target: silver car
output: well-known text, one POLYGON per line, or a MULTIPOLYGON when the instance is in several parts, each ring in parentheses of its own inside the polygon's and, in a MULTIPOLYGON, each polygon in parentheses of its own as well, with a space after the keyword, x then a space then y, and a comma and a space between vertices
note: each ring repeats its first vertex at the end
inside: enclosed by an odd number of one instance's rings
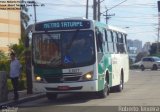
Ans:
POLYGON ((142 58, 140 65, 141 70, 144 71, 146 69, 156 70, 160 68, 160 58, 159 57, 155 57, 154 56, 150 57, 146 57, 142 58))

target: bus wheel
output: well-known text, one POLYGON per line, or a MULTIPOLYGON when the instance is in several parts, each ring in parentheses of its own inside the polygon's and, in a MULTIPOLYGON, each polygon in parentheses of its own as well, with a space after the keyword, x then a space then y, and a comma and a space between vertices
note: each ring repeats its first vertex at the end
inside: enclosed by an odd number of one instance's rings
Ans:
POLYGON ((58 95, 59 94, 53 93, 46 93, 46 98, 47 96, 48 100, 56 100, 58 95))
POLYGON ((107 96, 108 94, 109 96, 109 85, 107 81, 106 82, 104 86, 104 89, 98 92, 98 96, 101 98, 106 98, 107 96))
POLYGON ((117 92, 121 92, 123 90, 124 86, 123 77, 121 75, 120 84, 116 86, 115 85, 115 89, 117 92))

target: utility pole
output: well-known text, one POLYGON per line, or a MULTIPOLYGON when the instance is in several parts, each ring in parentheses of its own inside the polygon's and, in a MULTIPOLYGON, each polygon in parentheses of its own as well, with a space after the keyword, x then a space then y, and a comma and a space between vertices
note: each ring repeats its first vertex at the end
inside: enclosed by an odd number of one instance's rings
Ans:
POLYGON ((86 3, 86 17, 88 20, 88 10, 89 0, 87 0, 86 3))
POLYGON ((97 0, 93 0, 93 20, 97 20, 97 0))
POLYGON ((158 6, 158 31, 157 44, 157 53, 159 53, 159 45, 160 33, 160 1, 157 2, 158 6))
POLYGON ((33 7, 34 7, 34 11, 35 23, 37 23, 37 19, 36 8, 36 4, 35 0, 34 0, 33 7))
POLYGON ((102 1, 98 0, 98 21, 100 21, 101 12, 100 11, 100 2, 102 1))
POLYGON ((108 24, 108 20, 112 17, 110 16, 115 16, 115 14, 108 14, 108 9, 106 7, 106 13, 105 11, 106 14, 102 16, 106 16, 105 20, 106 18, 106 24, 108 24))
POLYGON ((25 33, 25 37, 26 35, 25 40, 25 49, 26 47, 25 55, 25 59, 26 69, 25 67, 26 75, 27 89, 27 94, 32 94, 33 93, 32 88, 33 88, 32 77, 32 71, 31 62, 32 64, 31 57, 31 51, 30 47, 31 47, 29 43, 30 39, 29 38, 29 34, 28 36, 29 32, 30 30, 31 32, 33 25, 31 25, 27 27, 25 33))
MULTIPOLYGON (((27 50, 25 52, 25 59, 26 69, 26 73, 27 87, 27 94, 32 94, 33 93, 32 88, 33 88, 32 77, 32 70, 31 63, 32 65, 31 56, 31 51, 29 43, 29 41, 28 32, 26 35, 25 46, 27 50)), ((38 23, 37 22, 36 8, 36 4, 35 0, 33 2, 34 12, 34 16, 35 20, 34 24, 38 23)), ((32 29, 32 26, 31 27, 32 29)))
MULTIPOLYGON (((108 19, 110 18, 108 17, 108 11, 106 10, 106 15, 103 15, 106 16, 106 24, 108 24, 108 19)), ((107 9, 107 8, 106 8, 107 9)))
POLYGON ((118 6, 127 1, 128 0, 125 0, 112 7, 108 9, 107 7, 106 10, 106 11, 101 14, 107 13, 105 14, 107 15, 103 15, 106 16, 106 23, 108 23, 108 18, 109 20, 110 16, 114 16, 115 14, 108 15, 108 11, 118 6))
POLYGON ((159 43, 160 31, 160 27, 158 25, 158 33, 157 46, 157 53, 159 53, 159 43))

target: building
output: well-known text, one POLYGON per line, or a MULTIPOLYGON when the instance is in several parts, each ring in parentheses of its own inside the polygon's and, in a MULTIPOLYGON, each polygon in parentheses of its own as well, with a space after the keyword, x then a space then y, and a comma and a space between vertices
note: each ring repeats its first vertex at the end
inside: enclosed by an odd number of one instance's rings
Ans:
POLYGON ((6 6, 2 5, 0 5, 0 50, 2 50, 6 52, 8 52, 8 45, 13 44, 14 44, 18 43, 21 36, 20 17, 20 10, 11 10, 13 9, 8 10, 7 7, 9 7, 7 3, 6 2, 6 6))
MULTIPOLYGON (((135 51, 134 51, 136 54, 142 51, 142 41, 138 40, 132 40, 128 39, 127 42, 127 44, 130 51, 130 49, 134 50, 132 49, 133 47, 135 51)), ((132 50, 132 52, 133 52, 133 51, 132 50)))
POLYGON ((142 51, 144 52, 148 52, 148 54, 151 46, 151 42, 146 42, 143 47, 142 51))
POLYGON ((138 53, 142 51, 142 41, 138 40, 132 40, 128 39, 127 42, 128 47, 128 51, 130 59, 132 59, 133 63, 134 62, 138 53))

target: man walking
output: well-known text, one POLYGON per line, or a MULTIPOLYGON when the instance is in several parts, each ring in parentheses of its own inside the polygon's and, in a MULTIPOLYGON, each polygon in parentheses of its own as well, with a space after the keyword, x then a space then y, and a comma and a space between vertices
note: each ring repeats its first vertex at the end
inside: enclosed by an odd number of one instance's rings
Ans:
POLYGON ((18 81, 20 74, 21 65, 15 55, 16 54, 12 52, 10 55, 11 56, 10 71, 10 76, 12 83, 14 91, 14 100, 18 100, 19 96, 18 91, 18 81))

